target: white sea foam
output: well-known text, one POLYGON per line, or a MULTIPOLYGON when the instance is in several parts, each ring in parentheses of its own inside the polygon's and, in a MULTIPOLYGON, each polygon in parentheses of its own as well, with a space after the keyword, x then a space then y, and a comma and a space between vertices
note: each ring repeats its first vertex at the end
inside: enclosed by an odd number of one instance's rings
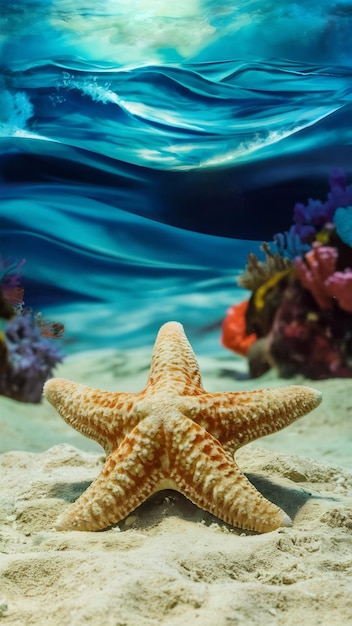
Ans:
POLYGON ((33 106, 28 96, 23 92, 10 93, 9 91, 5 90, 0 93, 0 136, 13 136, 27 129, 27 122, 33 115, 34 111, 33 106))

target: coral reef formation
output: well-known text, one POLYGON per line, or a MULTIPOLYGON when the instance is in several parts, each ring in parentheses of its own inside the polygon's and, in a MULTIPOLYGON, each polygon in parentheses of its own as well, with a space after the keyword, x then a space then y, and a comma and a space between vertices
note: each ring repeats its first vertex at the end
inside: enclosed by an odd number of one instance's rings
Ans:
POLYGON ((330 191, 325 202, 309 199, 307 206, 297 202, 294 208, 293 224, 287 232, 275 235, 273 245, 263 244, 261 248, 265 256, 264 261, 259 260, 256 254, 250 254, 245 271, 238 279, 238 284, 252 292, 249 300, 231 307, 228 311, 223 324, 222 342, 224 346, 248 358, 251 377, 259 376, 272 366, 276 366, 281 376, 288 377, 299 373, 313 379, 352 376, 352 185, 347 185, 345 173, 334 171, 330 177, 330 191))
POLYGON ((53 323, 44 319, 40 313, 34 314, 31 309, 24 308, 24 290, 20 282, 21 269, 25 261, 18 263, 13 263, 0 257, 0 394, 19 401, 37 403, 41 400, 43 386, 46 380, 52 376, 55 365, 63 359, 62 353, 50 338, 59 338, 63 336, 64 329, 62 324, 53 323))

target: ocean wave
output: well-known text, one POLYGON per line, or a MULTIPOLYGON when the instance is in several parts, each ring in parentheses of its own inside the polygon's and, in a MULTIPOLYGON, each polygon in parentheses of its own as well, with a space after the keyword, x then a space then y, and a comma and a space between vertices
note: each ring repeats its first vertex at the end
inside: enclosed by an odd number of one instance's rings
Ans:
POLYGON ((12 89, 1 98, 12 101, 3 110, 9 109, 8 120, 2 121, 1 136, 25 134, 52 140, 76 148, 93 151, 99 155, 133 164, 161 169, 184 170, 208 168, 263 160, 280 151, 297 154, 310 143, 315 146, 350 140, 350 125, 340 126, 327 137, 322 121, 346 110, 346 120, 350 113, 352 92, 351 81, 352 70, 339 68, 335 70, 289 64, 249 63, 246 68, 243 63, 217 67, 215 63, 209 79, 209 65, 198 64, 196 68, 166 67, 145 67, 132 70, 100 71, 93 74, 65 69, 54 63, 13 74, 8 79, 12 89))

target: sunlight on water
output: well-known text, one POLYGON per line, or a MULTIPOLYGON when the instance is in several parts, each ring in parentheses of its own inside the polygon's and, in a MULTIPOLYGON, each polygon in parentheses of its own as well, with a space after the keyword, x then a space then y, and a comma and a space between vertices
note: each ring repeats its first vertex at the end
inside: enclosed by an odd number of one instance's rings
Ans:
POLYGON ((96 2, 85 3, 81 10, 78 3, 73 9, 71 0, 56 0, 51 8, 49 22, 51 26, 63 33, 80 33, 79 44, 81 52, 91 55, 91 47, 94 46, 94 56, 119 64, 133 64, 144 65, 158 63, 164 59, 164 50, 173 51, 175 61, 177 57, 186 58, 195 55, 211 41, 217 31, 204 16, 202 2, 183 0, 174 4, 163 0, 154 0, 150 2, 143 0, 122 1, 117 3, 112 1, 101 3, 97 9, 96 2))

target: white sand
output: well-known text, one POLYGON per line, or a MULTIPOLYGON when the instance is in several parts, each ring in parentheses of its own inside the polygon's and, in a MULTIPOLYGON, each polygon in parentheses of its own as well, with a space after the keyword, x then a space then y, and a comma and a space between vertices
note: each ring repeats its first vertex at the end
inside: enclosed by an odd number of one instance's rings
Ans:
MULTIPOLYGON (((255 535, 233 529, 194 506, 179 494, 168 492, 157 494, 114 529, 97 533, 59 532, 52 530, 53 521, 61 510, 79 495, 98 474, 103 458, 100 447, 69 428, 48 404, 28 405, 0 398, 1 455, 0 460, 0 618, 6 626, 79 626, 84 624, 108 626, 259 626, 352 625, 352 380, 333 380, 311 384, 323 391, 324 401, 320 407, 283 431, 244 448, 236 456, 239 464, 260 491, 287 511, 294 520, 294 526, 263 535, 255 535)), ((146 380, 150 356, 148 350, 130 354, 105 351, 70 357, 55 373, 101 388, 134 391, 142 388, 146 380)), ((204 385, 209 391, 271 386, 285 383, 271 374, 257 381, 236 381, 232 375, 241 366, 231 356, 220 359, 200 359, 204 385)))

